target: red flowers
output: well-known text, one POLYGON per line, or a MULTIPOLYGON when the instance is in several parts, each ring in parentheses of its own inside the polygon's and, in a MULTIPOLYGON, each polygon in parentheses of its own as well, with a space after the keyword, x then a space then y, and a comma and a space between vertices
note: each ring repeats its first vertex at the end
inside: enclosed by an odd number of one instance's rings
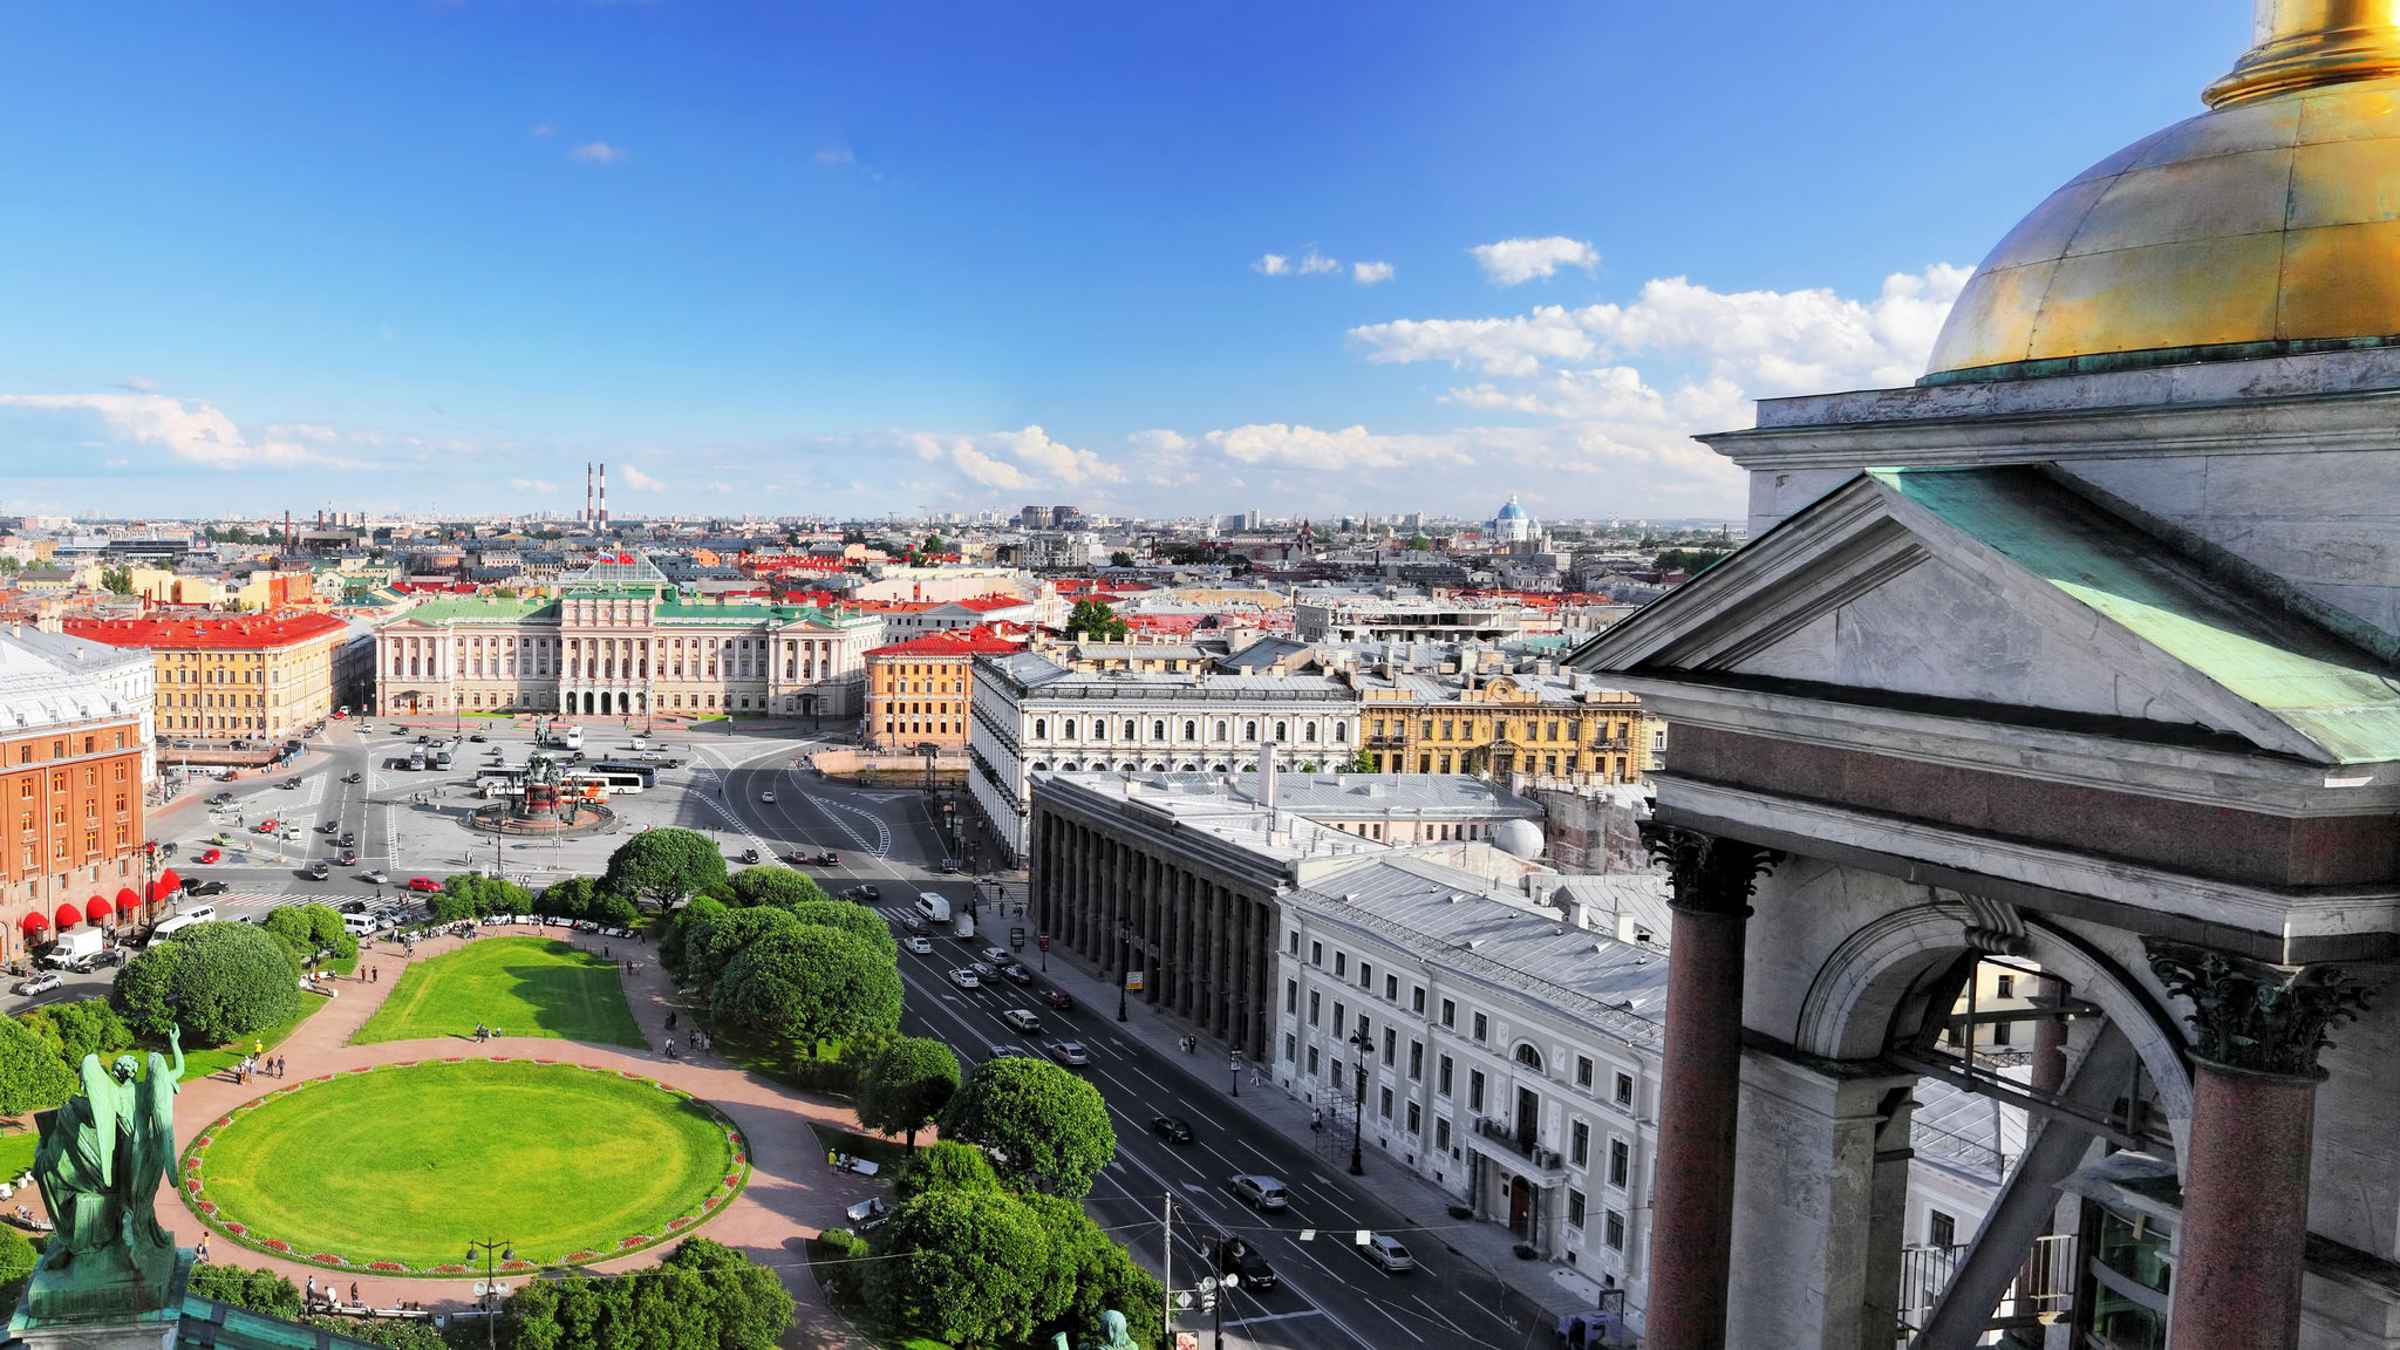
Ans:
POLYGON ((228 1221, 223 1225, 226 1231, 238 1237, 246 1234, 248 1230, 245 1225, 235 1222, 228 1221))
POLYGON ((261 1244, 272 1250, 285 1253, 289 1253, 291 1249, 288 1243, 279 1239, 267 1239, 261 1244))
POLYGON ((309 1256, 310 1261, 320 1264, 332 1266, 346 1266, 350 1264, 341 1256, 329 1253, 316 1253, 309 1256))
POLYGON ((403 1264, 386 1260, 380 1260, 369 1263, 368 1269, 375 1271, 398 1273, 405 1273, 408 1268, 403 1264))
POLYGON ((652 1240, 648 1234, 634 1234, 620 1240, 618 1245, 622 1249, 630 1250, 647 1244, 652 1240))

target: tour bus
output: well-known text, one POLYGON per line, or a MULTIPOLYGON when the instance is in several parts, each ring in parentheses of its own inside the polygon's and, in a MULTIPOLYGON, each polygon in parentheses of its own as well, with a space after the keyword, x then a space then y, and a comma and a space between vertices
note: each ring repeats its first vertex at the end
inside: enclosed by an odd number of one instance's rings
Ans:
POLYGON ((916 912, 931 924, 947 924, 951 918, 951 906, 947 898, 932 892, 920 892, 916 902, 916 912))
POLYGON ((196 924, 212 921, 218 917, 215 907, 204 905, 183 912, 156 925, 147 945, 154 946, 170 937, 173 933, 196 924))
POLYGON ((587 764, 585 772, 603 778, 613 788, 620 788, 627 791, 637 791, 656 787, 657 769, 650 765, 620 761, 600 761, 587 764))

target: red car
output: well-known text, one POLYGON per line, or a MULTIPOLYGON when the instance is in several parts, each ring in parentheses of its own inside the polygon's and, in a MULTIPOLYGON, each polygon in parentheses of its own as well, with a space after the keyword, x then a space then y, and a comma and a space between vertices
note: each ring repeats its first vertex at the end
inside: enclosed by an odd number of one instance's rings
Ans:
POLYGON ((197 857, 196 862, 203 865, 216 864, 221 860, 222 854, 220 849, 212 847, 201 852, 197 857))
POLYGON ((255 827, 255 832, 262 833, 272 833, 278 828, 279 822, 273 818, 268 818, 255 827))
POLYGON ((424 893, 438 893, 442 888, 439 883, 428 877, 418 876, 410 879, 407 883, 407 889, 413 892, 424 893))

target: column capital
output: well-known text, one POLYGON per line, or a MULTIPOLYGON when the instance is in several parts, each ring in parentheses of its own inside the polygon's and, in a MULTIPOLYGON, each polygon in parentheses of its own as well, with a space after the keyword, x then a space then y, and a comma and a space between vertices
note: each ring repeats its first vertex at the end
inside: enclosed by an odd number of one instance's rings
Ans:
POLYGON ((1669 873, 1674 908, 1712 914, 1748 915, 1748 901, 1758 881, 1785 858, 1780 851, 1684 827, 1650 821, 1640 825, 1640 836, 1652 861, 1664 865, 1669 873))
POLYGON ((2373 991, 2351 982, 2342 969, 2329 964, 2281 966, 2184 943, 2146 938, 2145 947, 2151 969, 2169 992, 2189 1001, 2194 1009, 2186 1019, 2196 1031, 2195 1056, 2214 1065, 2252 1073, 2313 1078, 2323 1075, 2316 1063, 2319 1051, 2332 1043, 2327 1031, 2344 1020, 2355 1019, 2373 991))

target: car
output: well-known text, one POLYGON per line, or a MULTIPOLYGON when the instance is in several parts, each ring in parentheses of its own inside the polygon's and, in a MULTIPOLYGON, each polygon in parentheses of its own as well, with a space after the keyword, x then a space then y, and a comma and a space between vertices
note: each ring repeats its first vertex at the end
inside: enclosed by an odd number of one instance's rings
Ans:
POLYGON ((380 869, 374 869, 361 872, 358 879, 363 882, 379 885, 389 884, 390 878, 388 873, 380 869))
POLYGON ((213 805, 223 805, 232 803, 235 799, 234 795, 229 791, 219 791, 208 798, 209 803, 213 805))
POLYGON ((201 897, 219 895, 227 892, 230 888, 228 883, 216 879, 201 880, 185 879, 183 894, 188 896, 201 897))
POLYGON ((344 775, 341 780, 344 784, 357 784, 362 782, 364 776, 362 772, 354 770, 344 775))
POLYGON ((845 1211, 851 1230, 859 1232, 870 1231, 890 1218, 891 1208, 883 1198, 878 1196, 868 1198, 848 1207, 845 1211))
POLYGON ((963 968, 951 970, 948 977, 953 984, 961 989, 979 989, 982 983, 974 970, 963 968))
POLYGON ((320 881, 328 879, 330 875, 331 865, 321 859, 310 865, 307 870, 308 874, 312 879, 320 881))
POLYGON ((932 942, 928 937, 921 935, 912 935, 906 939, 904 944, 907 950, 913 954, 930 955, 934 950, 932 942))
POLYGON ((1227 1179, 1227 1188, 1237 1197, 1255 1209, 1264 1212, 1277 1212, 1289 1207, 1289 1192, 1280 1180, 1272 1176, 1261 1174, 1238 1174, 1227 1179))
POLYGON ((816 854, 813 861, 818 866, 839 866, 839 857, 837 852, 833 850, 823 850, 816 854))
POLYGON ((336 835, 341 829, 339 821, 329 820, 319 824, 316 828, 317 832, 326 835, 336 835))
POLYGON ((904 914, 901 918, 901 924, 906 931, 913 933, 924 933, 928 931, 928 924, 924 919, 913 913, 904 914))
POLYGON ((337 845, 344 848, 354 847, 357 841, 354 833, 346 830, 338 836, 336 841, 337 845))
POLYGON ((1043 1047, 1053 1060, 1070 1067, 1085 1067, 1090 1063, 1088 1052, 1078 1040, 1051 1040, 1044 1043, 1043 1047))
POLYGON ((338 857, 338 864, 344 867, 355 867, 359 861, 359 855, 353 850, 345 849, 338 857))
POLYGON ((757 864, 763 859, 759 849, 751 848, 743 851, 738 857, 738 861, 745 864, 757 864))
POLYGON ((193 861, 201 865, 212 865, 221 861, 222 855, 222 849, 215 847, 210 847, 200 852, 193 861))
POLYGON ((1278 1287, 1280 1278, 1252 1243, 1236 1235, 1219 1240, 1216 1250, 1218 1268, 1222 1271, 1228 1267, 1240 1277, 1240 1288, 1254 1292, 1264 1292, 1278 1287))
POLYGON ((270 817, 263 820, 255 827, 255 831, 262 834, 271 834, 275 832, 280 823, 276 818, 270 817))
POLYGON ((405 886, 410 892, 431 894, 441 892, 442 886, 429 877, 417 876, 409 879, 405 886))
POLYGON ((1023 986, 1030 985, 1034 979, 1034 973, 1022 963, 1011 959, 1000 967, 1001 975, 1010 982, 1023 986))
POLYGON ((969 963, 969 967, 980 980, 989 980, 998 978, 997 968, 985 961, 974 961, 969 963))
POLYGON ((1404 1245, 1390 1235, 1372 1234, 1367 1242, 1360 1247, 1361 1254, 1388 1274, 1406 1273, 1417 1268, 1413 1258, 1404 1245))
POLYGON ((880 891, 875 885, 867 884, 857 888, 861 900, 870 903, 878 902, 880 898, 880 891))
POLYGON ((421 734, 416 737, 415 743, 421 745, 430 745, 433 738, 427 734, 421 734))
POLYGON ((281 781, 279 786, 286 790, 296 790, 302 786, 302 780, 296 777, 281 781))
POLYGON ((122 965, 128 956, 123 947, 109 947, 89 955, 85 960, 86 969, 95 969, 122 965))
POLYGON ((775 791, 770 789, 760 791, 759 801, 764 804, 774 804, 778 800, 775 791))
POLYGON ((1042 1029, 1038 1015, 1031 1010, 1019 1008, 1011 1008, 1002 1012, 1001 1016, 1013 1029, 1025 1034, 1036 1034, 1042 1029))
POLYGON ((938 868, 940 872, 946 874, 956 874, 961 870, 958 861, 954 858, 945 857, 938 868))
POLYGON ((471 733, 467 738, 470 742, 481 743, 487 742, 488 738, 484 733, 479 732, 475 733, 471 733))
POLYGON ((22 996, 36 995, 63 987, 63 979, 55 974, 44 974, 18 981, 12 988, 15 993, 22 996))
POLYGON ((982 957, 989 963, 996 967, 1007 963, 1013 959, 1009 951, 1003 947, 995 946, 987 946, 981 950, 982 957))
POLYGON ((1194 1133, 1188 1121, 1178 1116, 1159 1114, 1152 1117, 1151 1128, 1153 1133, 1171 1143, 1181 1144, 1194 1142, 1194 1133))
POLYGON ((1054 988, 1044 992, 1042 996, 1046 1005, 1053 1010, 1062 1012, 1071 1010, 1074 1006, 1072 998, 1062 990, 1054 988))

